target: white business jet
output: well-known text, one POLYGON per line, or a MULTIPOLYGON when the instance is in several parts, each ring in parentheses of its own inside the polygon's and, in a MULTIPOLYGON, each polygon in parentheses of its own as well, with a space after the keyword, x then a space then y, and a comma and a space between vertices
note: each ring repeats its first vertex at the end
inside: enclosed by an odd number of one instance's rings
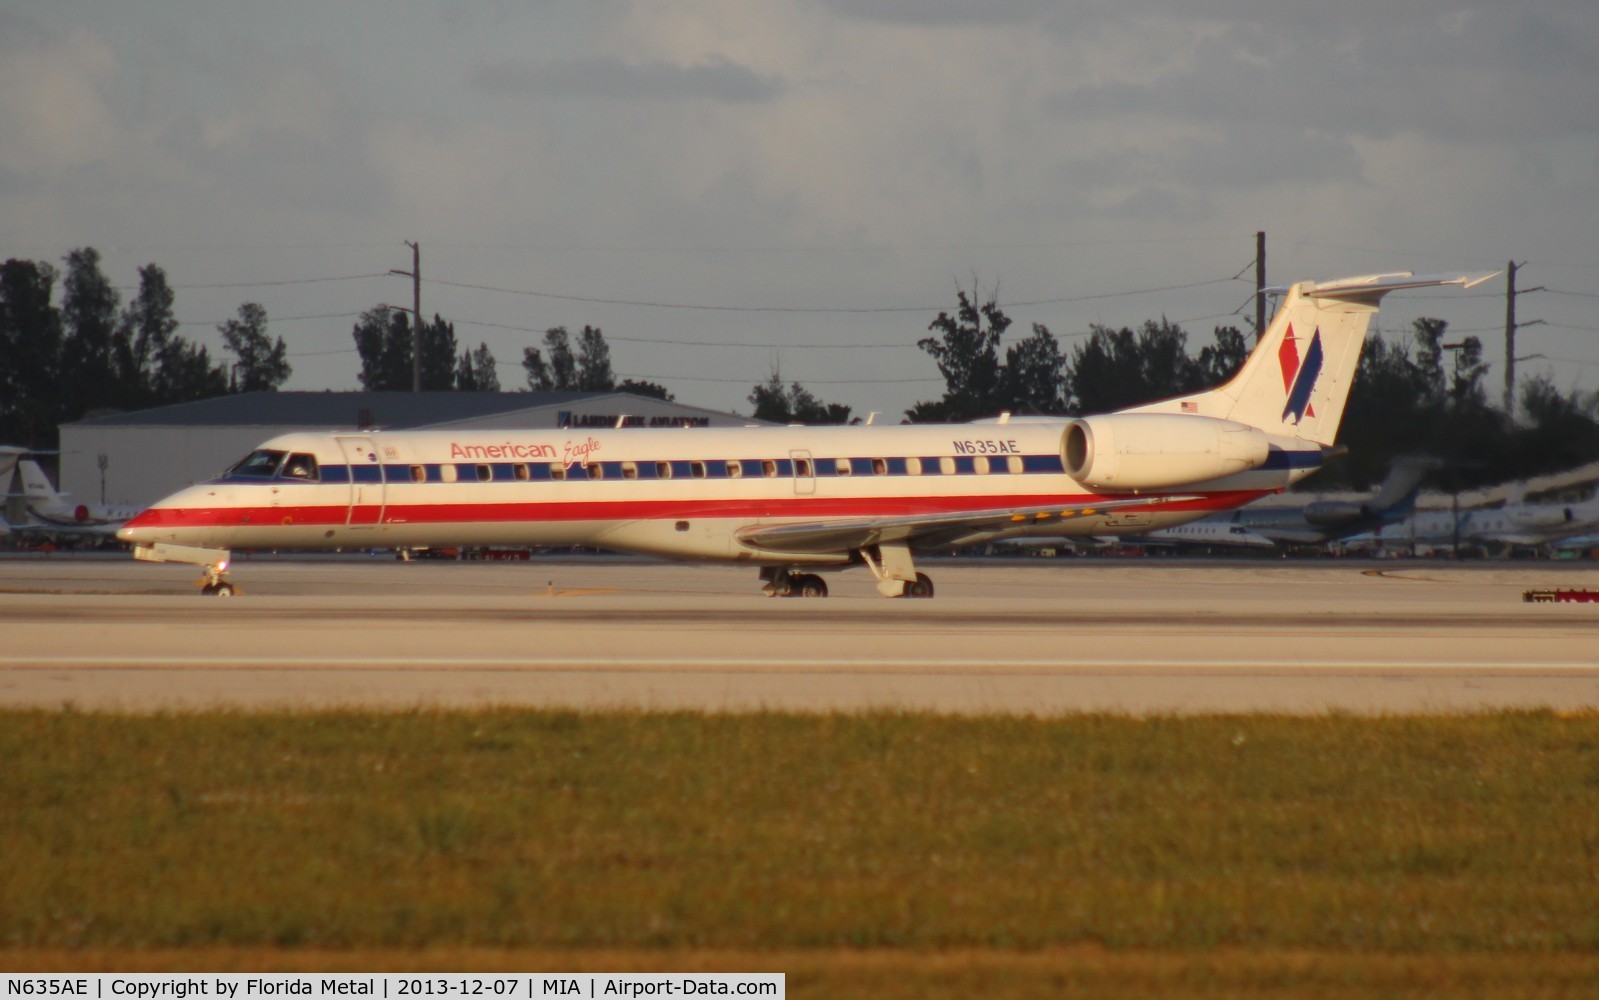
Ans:
POLYGON ((53 534, 88 535, 110 538, 131 518, 140 512, 136 507, 121 507, 98 504, 74 504, 56 490, 38 463, 30 459, 21 459, 17 465, 27 510, 32 522, 25 527, 53 534))
POLYGON ((934 583, 914 565, 917 552, 1026 536, 1123 535, 1186 523, 1283 489, 1315 471, 1331 451, 1370 319, 1389 291, 1443 285, 1475 286, 1492 274, 1417 277, 1406 272, 1289 287, 1270 328, 1234 379, 1213 390, 1097 416, 953 425, 808 427, 295 433, 268 440, 218 479, 177 492, 132 519, 118 533, 142 560, 189 562, 206 568, 204 593, 232 594, 226 574, 233 549, 308 549, 480 545, 588 545, 678 559, 741 562, 758 568, 768 595, 826 596, 822 573, 862 564, 888 597, 932 597, 934 583))

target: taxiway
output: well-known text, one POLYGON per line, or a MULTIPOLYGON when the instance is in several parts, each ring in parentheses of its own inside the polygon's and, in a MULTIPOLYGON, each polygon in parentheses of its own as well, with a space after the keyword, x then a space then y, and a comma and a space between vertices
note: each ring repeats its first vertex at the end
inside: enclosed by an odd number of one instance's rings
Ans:
POLYGON ((930 601, 881 599, 862 570, 834 575, 828 600, 760 597, 752 569, 596 558, 507 564, 411 562, 374 558, 242 560, 233 573, 244 594, 228 600, 197 595, 191 568, 136 564, 127 558, 0 560, 0 705, 121 709, 525 706, 733 711, 898 709, 949 712, 1460 712, 1512 707, 1599 710, 1599 605, 1523 604, 1528 588, 1599 587, 1599 569, 1577 564, 1300 563, 928 561, 939 595, 930 601))

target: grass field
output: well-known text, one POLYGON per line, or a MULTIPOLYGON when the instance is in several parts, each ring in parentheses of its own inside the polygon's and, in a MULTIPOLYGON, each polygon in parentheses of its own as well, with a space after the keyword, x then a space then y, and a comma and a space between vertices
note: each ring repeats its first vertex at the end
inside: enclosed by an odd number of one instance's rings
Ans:
POLYGON ((1056 995, 1063 989, 1127 996, 1599 995, 1599 717, 1526 713, 1430 718, 1179 717, 959 718, 924 715, 709 715, 501 711, 406 713, 112 715, 65 712, 0 712, 0 965, 10 968, 371 968, 705 968, 787 970, 792 995, 1056 995))

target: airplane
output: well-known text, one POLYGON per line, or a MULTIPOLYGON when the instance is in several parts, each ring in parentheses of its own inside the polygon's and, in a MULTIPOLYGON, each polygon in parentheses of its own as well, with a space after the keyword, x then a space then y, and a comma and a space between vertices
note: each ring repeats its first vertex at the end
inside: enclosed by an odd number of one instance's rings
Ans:
POLYGON ((1516 502, 1502 507, 1473 510, 1467 515, 1463 529, 1463 537, 1474 544, 1498 546, 1507 550, 1514 548, 1536 548, 1569 537, 1590 533, 1599 527, 1599 496, 1580 503, 1536 503, 1516 502))
POLYGON ((140 512, 133 507, 116 507, 97 504, 70 504, 63 495, 57 492, 40 466, 32 459, 21 459, 17 466, 22 483, 27 512, 32 520, 24 527, 51 533, 100 536, 110 538, 131 518, 140 512))
POLYGON ((317 549, 481 545, 587 545, 678 559, 743 563, 756 567, 768 596, 826 597, 822 573, 864 564, 884 597, 932 598, 934 582, 914 565, 917 553, 1020 536, 1122 535, 1186 523, 1284 489, 1318 469, 1331 453, 1369 321, 1390 291, 1448 285, 1472 288, 1494 274, 1413 275, 1407 272, 1292 285, 1256 348, 1231 380, 1214 389, 1100 415, 945 425, 464 431, 360 431, 286 434, 267 441, 213 481, 185 488, 130 519, 117 534, 142 561, 190 563, 205 568, 202 594, 234 594, 226 573, 233 549, 317 549))
POLYGON ((1579 503, 1529 503, 1518 501, 1495 508, 1479 508, 1455 512, 1448 510, 1417 511, 1379 532, 1349 540, 1386 548, 1407 548, 1419 553, 1430 553, 1440 549, 1466 546, 1481 550, 1495 549, 1503 553, 1517 548, 1534 549, 1599 530, 1599 496, 1579 503))
POLYGON ((9 486, 10 480, 19 458, 23 455, 31 453, 29 449, 8 445, 0 445, 0 487, 9 486))
POLYGON ((1413 512, 1422 481, 1428 473, 1443 466, 1439 459, 1423 456, 1403 456, 1396 459, 1375 494, 1363 501, 1320 500, 1299 506, 1246 507, 1225 515, 1205 519, 1198 524, 1216 523, 1242 526, 1274 543, 1282 545, 1319 545, 1359 535, 1396 523, 1413 512))
POLYGON ((1276 547, 1272 540, 1242 524, 1206 518, 1191 523, 1164 528, 1128 536, 1126 540, 1129 544, 1153 547, 1179 547, 1198 546, 1265 549, 1276 547))

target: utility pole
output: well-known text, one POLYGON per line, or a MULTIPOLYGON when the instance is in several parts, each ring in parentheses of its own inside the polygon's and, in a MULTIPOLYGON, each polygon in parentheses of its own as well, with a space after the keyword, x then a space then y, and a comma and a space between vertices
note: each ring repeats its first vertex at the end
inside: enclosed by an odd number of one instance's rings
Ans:
POLYGON ((413 286, 413 362, 412 369, 413 379, 412 392, 421 392, 422 322, 420 308, 420 252, 419 243, 404 241, 413 251, 413 268, 409 272, 391 268, 389 274, 412 277, 413 286))
POLYGON ((1512 260, 1507 265, 1507 280, 1505 335, 1506 350, 1504 400, 1504 406, 1507 417, 1514 421, 1515 365, 1515 335, 1519 326, 1536 325, 1543 322, 1538 320, 1518 324, 1516 317, 1516 298, 1518 294, 1544 290, 1543 285, 1518 291, 1516 285, 1516 275, 1519 268, 1524 267, 1526 262, 1519 264, 1512 260))
POLYGON ((1265 314, 1266 308, 1265 288, 1266 284, 1266 233, 1259 230, 1256 234, 1256 327, 1257 345, 1263 336, 1266 322, 1265 314))

